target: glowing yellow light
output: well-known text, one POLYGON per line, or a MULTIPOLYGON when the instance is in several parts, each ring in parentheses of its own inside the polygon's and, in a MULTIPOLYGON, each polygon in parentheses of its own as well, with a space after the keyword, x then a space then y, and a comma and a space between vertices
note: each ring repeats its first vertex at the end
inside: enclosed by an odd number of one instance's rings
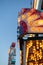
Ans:
POLYGON ((26 63, 27 61, 29 50, 29 45, 25 46, 27 47, 26 50, 26 63))
POLYGON ((26 13, 28 14, 26 14, 28 18, 31 14, 30 10, 29 12, 26 13))
POLYGON ((38 23, 39 25, 43 25, 43 19, 40 19, 38 23))
POLYGON ((26 15, 22 15, 22 19, 23 21, 26 17, 26 15))
POLYGON ((40 43, 40 47, 42 47, 42 43, 40 43))
POLYGON ((33 46, 33 50, 36 50, 35 46, 33 46))
POLYGON ((31 31, 35 31, 35 27, 31 27, 31 31))
POLYGON ((28 53, 28 47, 27 45, 26 52, 26 61, 27 63, 28 53))
POLYGON ((32 20, 29 24, 30 24, 31 27, 33 24, 32 20))
POLYGON ((41 60, 42 58, 42 50, 40 48, 39 52, 40 50, 39 56, 41 60))
POLYGON ((42 43, 43 45, 43 41, 42 39, 42 43))
POLYGON ((41 65, 43 65, 43 63, 38 64, 41 65))
POLYGON ((32 40, 31 40, 29 44, 29 49, 31 47, 33 43, 32 40))
POLYGON ((36 57, 34 60, 36 61, 36 57))
POLYGON ((22 64, 22 51, 20 49, 20 64, 22 64))
POLYGON ((37 51, 37 60, 39 60, 39 51, 37 51))
POLYGON ((33 53, 37 52, 36 51, 36 49, 34 45, 33 47, 33 53))
POLYGON ((40 42, 40 46, 43 50, 43 39, 41 44, 40 42))
POLYGON ((31 34, 30 33, 29 37, 33 37, 35 35, 31 34))
POLYGON ((36 44, 39 44, 38 40, 36 40, 36 44))
POLYGON ((43 32, 43 27, 35 27, 31 26, 30 29, 31 32, 36 32, 34 33, 39 32, 43 32))
POLYGON ((39 49, 39 43, 37 39, 36 42, 36 48, 39 49))
POLYGON ((29 49, 32 45, 33 44, 31 39, 30 43, 29 41, 26 47, 26 62, 28 61, 27 58, 28 60, 29 49))
MULTIPOLYGON (((43 55, 42 55, 42 46, 43 44, 42 43, 43 43, 43 39, 42 42, 39 42, 39 40, 36 40, 36 42, 35 42, 36 46, 32 46, 33 45, 33 41, 31 39, 30 42, 26 45, 26 63, 28 60, 30 58, 31 61, 34 60, 35 61, 35 65, 38 65, 38 62, 40 60, 43 58, 43 55), (29 53, 29 50, 31 47, 32 46, 32 50, 33 50, 32 53, 28 56, 29 53), (37 50, 38 48, 39 50, 37 50), (41 47, 41 50, 40 47, 41 47), (28 58, 28 57, 30 57, 28 58), (37 48, 36 48, 37 47, 37 48), (33 52, 34 52, 34 53, 33 52), (33 53, 33 54, 32 54, 33 53), (38 61, 37 60, 38 60, 38 61)), ((31 65, 32 62, 31 63, 29 63, 31 65)), ((39 65, 41 65, 40 63, 39 65)), ((27 65, 27 63, 26 64, 27 65)), ((33 64, 34 64, 34 63, 33 64)), ((43 64, 42 65, 43 65, 43 64)))
POLYGON ((38 30, 40 33, 41 30, 39 26, 38 30))
POLYGON ((43 56, 39 55, 40 59, 42 59, 42 57, 43 56))
POLYGON ((38 65, 38 62, 36 62, 35 65, 38 65))
POLYGON ((29 65, 33 65, 32 61, 31 63, 30 61, 29 65))
POLYGON ((37 46, 37 49, 39 49, 39 46, 37 46))
POLYGON ((31 54, 31 60, 34 60, 33 54, 31 54))
MULTIPOLYGON (((30 21, 28 22, 30 26, 30 22, 32 24, 32 26, 38 26, 43 25, 43 19, 38 19, 40 20, 36 20, 32 22, 32 19, 31 21, 27 20, 30 21)), ((40 26, 39 29, 40 31, 40 26)))
POLYGON ((34 20, 34 24, 37 25, 38 25, 37 19, 35 22, 34 20))
POLYGON ((40 18, 39 20, 35 20, 33 24, 34 26, 38 26, 39 24, 40 18))

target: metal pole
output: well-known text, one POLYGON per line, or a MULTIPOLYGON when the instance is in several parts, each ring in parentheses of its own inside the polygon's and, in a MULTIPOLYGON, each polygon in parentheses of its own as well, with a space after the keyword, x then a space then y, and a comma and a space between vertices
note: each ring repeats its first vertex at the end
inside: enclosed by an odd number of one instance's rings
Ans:
POLYGON ((26 41, 24 41, 23 50, 23 65, 26 65, 26 41))
POLYGON ((37 0, 36 10, 37 8, 37 10, 41 10, 42 0, 37 0))

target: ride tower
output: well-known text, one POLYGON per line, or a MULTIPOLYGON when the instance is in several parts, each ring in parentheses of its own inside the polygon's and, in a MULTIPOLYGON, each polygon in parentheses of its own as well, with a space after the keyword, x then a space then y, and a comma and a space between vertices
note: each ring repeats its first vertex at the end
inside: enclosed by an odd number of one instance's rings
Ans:
POLYGON ((16 65, 16 52, 15 43, 13 41, 8 51, 8 56, 9 54, 8 59, 8 65, 16 65))
POLYGON ((43 10, 42 12, 43 8, 43 3, 42 5, 43 1, 43 0, 33 0, 32 3, 33 3, 31 8, 21 8, 23 9, 19 12, 18 17, 18 26, 17 30, 18 36, 17 37, 19 38, 17 39, 20 46, 20 65, 43 65, 43 10))

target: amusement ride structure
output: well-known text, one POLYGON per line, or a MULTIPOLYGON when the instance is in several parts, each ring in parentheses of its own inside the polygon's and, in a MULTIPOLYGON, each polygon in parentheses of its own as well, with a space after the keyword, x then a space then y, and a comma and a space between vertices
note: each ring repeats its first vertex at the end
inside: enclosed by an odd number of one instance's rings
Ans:
POLYGON ((18 39, 17 39, 20 46, 20 65, 43 65, 43 0, 30 0, 32 1, 31 6, 31 8, 21 8, 23 9, 19 12, 18 17, 18 26, 17 30, 18 36, 17 35, 18 39))
POLYGON ((8 51, 9 56, 8 59, 8 65, 17 65, 15 64, 16 62, 16 52, 15 43, 13 41, 8 51))

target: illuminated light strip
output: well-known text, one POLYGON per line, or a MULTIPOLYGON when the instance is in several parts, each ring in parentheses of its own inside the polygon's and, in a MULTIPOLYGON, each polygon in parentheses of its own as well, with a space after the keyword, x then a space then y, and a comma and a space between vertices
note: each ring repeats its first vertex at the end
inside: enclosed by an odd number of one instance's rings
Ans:
POLYGON ((27 48, 26 52, 27 50, 26 55, 26 63, 27 61, 28 56, 29 52, 29 49, 32 45, 33 44, 32 41, 31 39, 30 43, 28 42, 26 43, 28 43, 27 48))
MULTIPOLYGON (((42 58, 42 54, 41 56, 42 52, 41 51, 39 55, 38 50, 36 53, 38 57, 40 54, 40 58, 42 58)), ((38 40, 35 41, 38 43, 38 40)), ((37 58, 36 61, 37 63, 37 58)), ((43 63, 43 62, 39 62, 42 63, 43 63)), ((35 65, 36 65, 36 64, 35 63, 35 65)))

